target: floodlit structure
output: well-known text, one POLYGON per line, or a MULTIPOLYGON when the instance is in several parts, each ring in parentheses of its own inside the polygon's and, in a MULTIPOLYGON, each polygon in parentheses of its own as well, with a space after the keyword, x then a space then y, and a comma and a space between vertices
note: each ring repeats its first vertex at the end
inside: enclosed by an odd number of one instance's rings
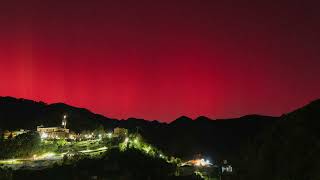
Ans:
POLYGON ((68 116, 64 115, 62 121, 61 127, 47 127, 39 126, 37 127, 37 131, 40 135, 42 140, 43 139, 62 139, 69 138, 70 136, 70 134, 69 129, 66 128, 67 124, 67 117, 68 116))
POLYGON ((120 128, 118 127, 114 129, 114 133, 112 134, 116 137, 121 136, 126 136, 128 134, 128 130, 124 128, 120 128))
POLYGON ((66 128, 67 122, 66 118, 68 117, 65 115, 64 114, 62 122, 62 126, 65 130, 66 128))
POLYGON ((222 173, 232 173, 232 166, 230 165, 226 165, 228 166, 222 166, 221 169, 222 173))
POLYGON ((223 164, 221 167, 221 172, 224 173, 232 173, 233 171, 231 164, 230 165, 226 159, 225 161, 224 159, 223 164))
POLYGON ((4 131, 3 137, 5 138, 3 139, 8 139, 9 137, 13 138, 19 135, 29 132, 29 130, 19 129, 21 130, 13 131, 4 131))
POLYGON ((195 160, 190 160, 181 164, 181 166, 191 166, 204 167, 208 167, 212 165, 212 164, 209 160, 201 159, 193 159, 195 160))

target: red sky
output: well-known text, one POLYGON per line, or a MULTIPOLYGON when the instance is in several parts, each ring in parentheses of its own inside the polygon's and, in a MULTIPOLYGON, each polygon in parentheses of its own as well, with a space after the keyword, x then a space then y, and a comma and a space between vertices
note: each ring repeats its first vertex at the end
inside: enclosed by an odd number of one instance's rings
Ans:
POLYGON ((0 95, 26 98, 50 103, 61 102, 76 106, 88 108, 94 112, 115 118, 123 118, 134 117, 170 121, 184 114, 193 118, 203 115, 213 118, 227 118, 250 114, 281 115, 320 97, 320 33, 318 2, 307 1, 296 3, 292 1, 265 2, 259 1, 239 1, 235 2, 207 1, 121 1, 28 1, 13 1, 1 2, 0 9, 0 95))

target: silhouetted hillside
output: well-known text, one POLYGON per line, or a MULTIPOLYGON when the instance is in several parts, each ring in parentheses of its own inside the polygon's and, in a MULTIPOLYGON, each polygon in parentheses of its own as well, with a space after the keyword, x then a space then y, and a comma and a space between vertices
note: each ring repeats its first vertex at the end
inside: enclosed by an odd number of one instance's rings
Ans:
POLYGON ((81 108, 76 108, 62 103, 50 104, 23 99, 18 99, 10 97, 0 97, 0 129, 6 129, 11 130, 23 128, 24 129, 36 129, 36 126, 40 125, 49 126, 58 126, 61 124, 62 116, 67 113, 68 117, 68 127, 74 131, 78 132, 85 129, 92 130, 96 128, 100 125, 107 124, 107 123, 114 124, 116 123, 116 120, 110 119, 100 115, 91 112, 85 109, 81 108))
POLYGON ((258 134, 265 129, 270 127, 276 122, 278 118, 265 116, 252 115, 239 118, 224 120, 212 120, 206 117, 202 116, 194 120, 187 117, 183 116, 173 121, 169 124, 156 121, 148 121, 141 119, 130 118, 126 120, 119 120, 107 118, 101 115, 95 114, 86 109, 73 107, 62 103, 50 104, 23 99, 17 99, 10 97, 0 97, 0 129, 18 129, 22 128, 29 129, 35 129, 37 125, 52 126, 56 126, 60 125, 63 113, 68 115, 68 126, 72 131, 79 132, 83 130, 93 130, 102 125, 107 130, 111 130, 116 127, 123 127, 128 129, 132 132, 138 132, 149 142, 170 153, 180 156, 191 158, 196 154, 201 154, 209 156, 213 159, 217 159, 221 157, 231 157, 238 152, 242 144, 246 144, 250 139, 258 134))
POLYGON ((30 129, 35 129, 37 125, 54 126, 60 125, 63 114, 68 114, 68 128, 74 131, 79 132, 83 130, 93 130, 102 125, 106 130, 111 130, 116 127, 123 127, 128 129, 132 132, 139 132, 148 141, 165 151, 182 157, 191 158, 196 154, 202 154, 216 160, 222 158, 237 159, 240 151, 249 144, 262 145, 267 148, 267 141, 270 145, 279 143, 279 148, 288 142, 282 142, 281 136, 286 137, 283 139, 293 139, 291 143, 297 142, 298 138, 294 138, 297 133, 302 141, 308 138, 318 138, 319 127, 318 122, 320 101, 316 101, 302 108, 281 117, 274 117, 255 115, 249 115, 238 118, 212 120, 202 115, 194 120, 190 118, 183 116, 175 120, 168 124, 155 121, 148 121, 141 119, 130 118, 126 120, 119 120, 107 118, 101 115, 95 114, 85 109, 73 107, 62 103, 49 104, 22 99, 17 99, 10 97, 0 97, 0 129, 17 129, 21 128, 30 129), (260 134, 272 134, 271 138, 267 136, 263 136, 260 134))
POLYGON ((282 116, 278 122, 271 129, 260 136, 248 147, 248 151, 244 153, 244 157, 242 161, 240 161, 243 166, 238 179, 254 180, 256 179, 267 180, 271 179, 275 180, 294 179, 298 179, 311 180, 320 179, 320 175, 319 171, 320 165, 320 121, 320 100, 317 100, 291 113, 282 116))

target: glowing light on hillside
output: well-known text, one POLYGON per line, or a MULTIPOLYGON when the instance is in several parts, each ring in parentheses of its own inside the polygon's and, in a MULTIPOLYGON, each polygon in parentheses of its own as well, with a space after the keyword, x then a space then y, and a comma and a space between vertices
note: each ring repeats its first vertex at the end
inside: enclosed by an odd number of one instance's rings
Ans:
POLYGON ((209 160, 201 159, 194 159, 196 160, 192 160, 182 163, 181 166, 189 165, 201 167, 207 167, 212 165, 212 164, 209 160))
POLYGON ((9 159, 7 160, 0 160, 0 164, 21 164, 24 162, 22 162, 18 159, 9 159))
POLYGON ((108 133, 107 136, 109 138, 113 137, 112 136, 112 133, 108 133))
POLYGON ((48 138, 48 134, 46 133, 42 133, 41 135, 41 139, 45 139, 48 138))
POLYGON ((197 166, 208 166, 212 165, 209 160, 201 159, 196 159, 198 160, 194 160, 194 165, 197 166))

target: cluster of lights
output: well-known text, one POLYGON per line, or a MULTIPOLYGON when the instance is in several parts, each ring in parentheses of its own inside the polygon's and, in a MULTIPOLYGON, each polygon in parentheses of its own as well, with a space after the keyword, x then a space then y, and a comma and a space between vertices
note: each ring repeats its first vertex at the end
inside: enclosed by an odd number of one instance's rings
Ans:
POLYGON ((203 159, 194 159, 196 160, 191 160, 181 164, 182 166, 187 165, 191 165, 199 167, 207 167, 212 165, 212 164, 209 160, 203 159))
MULTIPOLYGON (((155 156, 156 155, 156 151, 152 146, 145 143, 144 142, 140 137, 136 136, 128 137, 128 136, 124 139, 123 143, 120 143, 120 148, 124 149, 128 148, 128 144, 129 145, 142 151, 147 154, 155 156)), ((37 161, 39 160, 43 160, 56 159, 62 157, 68 153, 60 153, 58 154, 51 152, 43 154, 35 154, 28 158, 28 159, 37 161)), ((83 134, 82 136, 86 139, 99 138, 100 140, 104 137, 110 138, 114 137, 112 132, 107 132, 109 133, 94 135, 93 133, 83 134)), ((85 153, 89 153, 102 151, 106 151, 108 147, 104 146, 96 149, 88 149, 79 151, 77 152, 85 153)), ((53 137, 50 133, 45 132, 39 133, 42 140, 48 139, 53 137)), ((17 163, 15 159, 11 161, 0 161, 0 164, 11 163, 17 163)), ((157 155, 159 158, 166 159, 166 156, 159 152, 157 155)), ((69 138, 71 139, 75 139, 77 137, 74 135, 69 134, 69 138)), ((57 138, 59 137, 54 137, 57 138)))
MULTIPOLYGON (((126 137, 123 142, 122 147, 124 150, 127 146, 129 142, 131 146, 132 144, 133 146, 134 147, 143 151, 147 154, 153 153, 152 151, 152 147, 149 145, 147 145, 140 141, 139 137, 134 137, 136 138, 131 139, 128 137, 126 137)), ((160 153, 160 158, 164 158, 165 157, 161 154, 160 153)))
POLYGON ((208 166, 212 165, 210 161, 208 160, 202 159, 199 159, 195 160, 195 164, 194 162, 195 166, 208 166))
POLYGON ((110 138, 112 137, 112 133, 107 133, 107 137, 110 138))
MULTIPOLYGON (((121 145, 124 149, 128 147, 128 143, 131 146, 140 150, 147 154, 151 155, 155 155, 155 151, 152 146, 145 143, 144 142, 140 137, 136 136, 129 136, 131 137, 126 136, 123 143, 119 144, 121 149, 121 145)), ((47 152, 49 153, 41 154, 35 154, 28 158, 26 159, 31 160, 36 160, 34 161, 42 160, 55 159, 63 157, 63 156, 68 153, 59 153, 47 152)), ((93 135, 95 134, 90 132, 90 133, 80 135, 86 139, 99 138, 100 140, 104 137, 111 138, 113 137, 113 133, 111 132, 95 135, 93 135)), ((58 139, 60 138, 58 136, 54 136, 49 132, 39 132, 40 136, 42 140, 45 140, 53 138, 58 139)), ((85 153, 88 153, 102 151, 106 151, 108 147, 104 146, 96 149, 88 149, 77 152, 85 153)), ((19 160, 13 159, 11 160, 5 160, 7 161, 0 160, 0 164, 18 163, 16 162, 19 160)), ((69 139, 75 139, 78 137, 77 136, 73 134, 69 134, 69 139)), ((163 154, 160 153, 157 155, 161 158, 166 158, 163 154)), ((66 115, 62 117, 66 120, 66 115)), ((64 126, 64 121, 63 124, 64 126)))
POLYGON ((227 165, 229 166, 223 166, 221 169, 222 173, 226 172, 231 173, 232 173, 233 170, 231 165, 227 165))
MULTIPOLYGON (((85 139, 93 139, 91 138, 95 137, 93 133, 89 134, 85 134, 83 135, 85 139)), ((49 137, 48 133, 41 133, 41 139, 47 139, 49 137)), ((74 135, 69 135, 69 138, 74 140, 75 138, 76 140, 76 136, 74 135)), ((112 133, 108 133, 105 135, 109 138, 112 138, 112 133)), ((105 136, 103 134, 99 134, 97 137, 100 139, 101 139, 105 136)), ((59 137, 55 137, 58 139, 59 139, 59 137)))
POLYGON ((93 137, 93 133, 91 134, 86 134, 84 135, 86 139, 91 139, 93 137))
POLYGON ((104 146, 96 149, 90 149, 79 151, 79 152, 83 153, 87 153, 99 151, 105 151, 108 149, 106 148, 108 147, 104 146))
POLYGON ((39 160, 50 159, 56 156, 57 154, 53 152, 49 152, 41 155, 34 154, 32 157, 33 160, 39 160))
POLYGON ((46 133, 41 133, 41 139, 47 139, 48 138, 48 134, 46 133))
POLYGON ((0 164, 21 164, 24 162, 22 162, 18 159, 9 159, 7 160, 0 160, 0 164))
POLYGON ((145 153, 149 153, 149 152, 151 149, 151 147, 149 146, 148 146, 143 149, 147 152, 145 153))
POLYGON ((76 138, 74 135, 70 135, 69 138, 73 140, 77 139, 76 138))

